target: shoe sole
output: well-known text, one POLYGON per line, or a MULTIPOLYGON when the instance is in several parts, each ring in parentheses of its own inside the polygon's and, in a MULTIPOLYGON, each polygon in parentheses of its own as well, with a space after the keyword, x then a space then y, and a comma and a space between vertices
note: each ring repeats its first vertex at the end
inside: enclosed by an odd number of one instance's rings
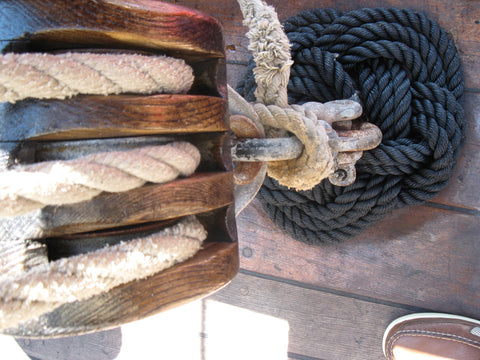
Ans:
POLYGON ((415 313, 400 317, 390 323, 386 329, 383 336, 382 345, 383 352, 386 358, 386 340, 387 336, 393 327, 397 326, 397 325, 407 321, 419 319, 443 319, 458 320, 467 321, 476 324, 480 326, 480 321, 467 317, 449 314, 437 313, 415 313))

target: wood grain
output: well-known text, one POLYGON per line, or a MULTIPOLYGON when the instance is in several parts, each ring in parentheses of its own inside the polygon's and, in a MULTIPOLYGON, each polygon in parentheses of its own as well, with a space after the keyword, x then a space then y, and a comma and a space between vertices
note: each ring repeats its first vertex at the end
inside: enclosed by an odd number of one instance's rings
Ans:
POLYGON ((191 177, 160 185, 149 185, 125 192, 117 193, 102 193, 91 200, 69 205, 55 206, 48 206, 40 211, 13 218, 6 218, 0 219, 0 235, 4 239, 17 239, 20 232, 23 239, 40 238, 85 232, 169 219, 211 211, 224 207, 233 203, 233 177, 231 172, 210 173, 196 174, 191 177))
POLYGON ((292 239, 280 231, 264 214, 259 203, 255 202, 237 218, 241 256, 241 268, 261 273, 349 293, 444 312, 459 313, 467 316, 480 317, 480 308, 478 304, 478 294, 480 290, 480 262, 480 247, 477 240, 480 227, 479 217, 423 206, 406 208, 393 213, 386 219, 349 241, 335 245, 320 247, 309 246, 292 239))
MULTIPOLYGON (((75 0, 67 3, 48 0, 4 0, 0 4, 0 44, 3 52, 67 51, 72 50, 110 52, 145 52, 183 58, 194 69, 195 81, 188 95, 159 95, 80 96, 62 101, 25 100, 14 104, 0 104, 2 159, 9 148, 5 142, 86 140, 118 137, 160 135, 191 140, 200 146, 203 158, 198 174, 161 185, 150 184, 128 192, 112 194, 105 192, 92 200, 66 206, 53 206, 17 218, 0 220, 0 233, 3 240, 13 239, 22 240, 41 238, 49 250, 65 250, 68 246, 48 237, 110 229, 107 238, 129 236, 139 230, 137 225, 197 214, 209 234, 203 249, 192 259, 149 278, 137 280, 85 301, 70 303, 11 333, 24 336, 52 336, 77 334, 117 326, 208 295, 228 283, 238 270, 238 247, 234 220, 232 167, 226 135, 229 130, 227 114, 226 83, 223 36, 220 24, 210 16, 191 10, 153 0, 75 0)), ((79 235, 62 240, 71 240, 66 252, 58 251, 57 256, 67 256, 92 249, 91 242, 84 248, 75 242, 79 235)), ((49 156, 48 151, 37 155, 49 156)))
POLYGON ((53 2, 49 0, 5 0, 0 3, 0 14, 3 19, 10 19, 0 24, 0 40, 18 40, 11 45, 16 49, 35 51, 84 47, 100 47, 133 49, 212 57, 223 57, 223 39, 220 25, 211 17, 196 11, 152 0, 111 0, 107 1, 81 0, 67 2, 53 2))
POLYGON ((480 210, 480 200, 478 175, 480 174, 480 93, 468 91, 465 95, 464 107, 467 126, 465 144, 456 165, 455 171, 452 175, 448 185, 439 195, 432 200, 432 202, 469 209, 480 210))
POLYGON ((141 96, 118 95, 105 97, 99 96, 90 96, 80 97, 64 100, 27 100, 14 104, 0 103, 0 117, 2 125, 0 132, 0 141, 78 139, 142 135, 192 133, 228 131, 228 121, 226 117, 227 101, 219 97, 199 95, 163 95, 141 96))
POLYGON ((229 283, 238 270, 238 242, 231 243, 213 243, 207 244, 193 258, 148 278, 134 281, 118 287, 110 291, 83 301, 68 303, 47 314, 40 317, 38 321, 29 323, 27 327, 22 327, 8 330, 7 333, 19 337, 53 337, 86 333, 103 329, 113 328, 122 324, 149 316, 203 297, 215 291, 229 283))
MULTIPOLYGON (((277 281, 239 274, 227 288, 213 295, 209 300, 225 302, 231 305, 288 321, 289 330, 288 347, 288 352, 318 359, 341 360, 354 358, 363 360, 384 359, 382 352, 381 343, 383 333, 388 323, 397 317, 410 312, 401 308, 350 298, 283 283, 277 281)), ((206 321, 207 335, 209 317, 207 301, 206 321)), ((260 316, 258 327, 262 325, 260 316)))
POLYGON ((30 339, 18 339, 18 343, 28 355, 40 359, 84 359, 79 354, 88 353, 91 360, 124 359, 132 359, 140 355, 144 360, 163 359, 178 359, 233 360, 248 359, 257 360, 266 359, 265 354, 276 355, 275 360, 290 359, 351 359, 368 360, 383 360, 381 345, 383 332, 388 323, 398 316, 408 314, 408 310, 389 305, 373 303, 359 299, 354 299, 248 275, 239 274, 228 286, 208 298, 138 322, 107 331, 75 337, 42 340, 30 339))

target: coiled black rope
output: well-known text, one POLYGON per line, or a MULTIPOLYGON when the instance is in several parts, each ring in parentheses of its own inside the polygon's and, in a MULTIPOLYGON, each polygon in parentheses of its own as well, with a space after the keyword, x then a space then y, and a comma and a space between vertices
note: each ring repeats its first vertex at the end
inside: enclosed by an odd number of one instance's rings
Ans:
MULTIPOLYGON (((312 190, 296 192, 279 185, 274 179, 267 178, 258 196, 267 212, 277 225, 295 238, 310 244, 328 243, 348 239, 381 219, 393 209, 422 203, 434 197, 446 185, 455 165, 464 137, 466 125, 462 105, 464 87, 460 59, 453 42, 439 25, 422 14, 409 10, 376 8, 356 10, 348 12, 318 9, 304 12, 285 21, 284 27, 292 46, 293 65, 288 90, 290 104, 311 101, 325 102, 359 95, 364 109, 364 119, 378 125, 383 133, 382 145, 366 153, 357 164, 357 181, 348 187, 338 187, 325 180, 312 190)), ((248 75, 238 89, 247 100, 254 101, 255 82, 252 73, 254 63, 250 63, 248 75)))

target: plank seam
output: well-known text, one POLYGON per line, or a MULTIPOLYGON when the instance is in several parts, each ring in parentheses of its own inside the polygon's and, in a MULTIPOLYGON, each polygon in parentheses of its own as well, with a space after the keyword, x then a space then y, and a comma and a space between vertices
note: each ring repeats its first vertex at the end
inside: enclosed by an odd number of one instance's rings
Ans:
POLYGON ((330 294, 353 299, 386 306, 393 307, 413 312, 432 312, 432 309, 425 308, 404 304, 394 302, 356 294, 324 287, 301 282, 289 279, 261 273, 241 268, 238 273, 246 275, 290 285, 306 289, 330 294))
POLYGON ((287 355, 290 359, 299 360, 325 360, 325 359, 303 355, 291 352, 288 352, 287 355))
POLYGON ((478 217, 480 216, 480 211, 475 209, 464 208, 451 205, 447 205, 433 202, 426 202, 425 205, 426 206, 439 209, 446 210, 473 216, 478 217))
POLYGON ((480 89, 474 88, 465 88, 464 91, 464 93, 480 93, 480 89))

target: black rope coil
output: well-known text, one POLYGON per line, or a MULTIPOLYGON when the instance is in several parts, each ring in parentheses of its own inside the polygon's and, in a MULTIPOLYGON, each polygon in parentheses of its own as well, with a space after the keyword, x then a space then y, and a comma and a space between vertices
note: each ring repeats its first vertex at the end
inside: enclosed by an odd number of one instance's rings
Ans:
MULTIPOLYGON (((357 164, 357 181, 348 187, 338 187, 325 180, 311 190, 296 192, 280 185, 273 179, 267 178, 258 196, 267 212, 277 225, 295 238, 310 244, 320 244, 348 239, 381 219, 393 209, 422 203, 432 198, 445 187, 454 168, 465 134, 466 123, 462 106, 464 86, 460 59, 454 44, 445 31, 424 15, 410 10, 377 8, 356 10, 348 12, 318 9, 307 11, 285 21, 284 28, 292 46, 291 51, 294 62, 288 87, 289 102, 299 104, 309 101, 321 102, 349 98, 357 94, 361 101, 364 111, 363 119, 379 126, 383 134, 382 144, 376 149, 366 152, 357 164)), ((248 101, 255 101, 255 83, 252 71, 254 65, 251 61, 247 76, 237 89, 248 101)))

